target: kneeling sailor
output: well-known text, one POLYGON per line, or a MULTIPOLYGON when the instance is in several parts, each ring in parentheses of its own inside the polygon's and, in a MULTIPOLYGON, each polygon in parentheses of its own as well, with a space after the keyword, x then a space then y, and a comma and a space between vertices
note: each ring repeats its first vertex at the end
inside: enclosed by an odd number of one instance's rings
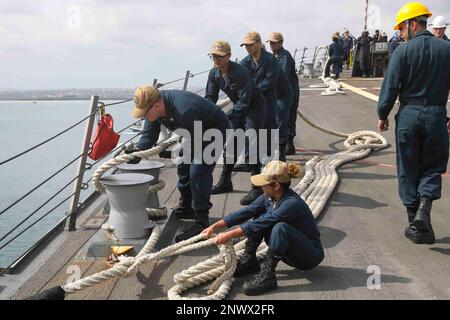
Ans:
POLYGON ((263 188, 264 194, 249 205, 227 216, 202 232, 209 238, 217 229, 228 228, 239 225, 239 227, 219 234, 215 239, 215 244, 224 244, 234 238, 247 236, 245 251, 237 266, 234 276, 239 277, 249 274, 260 272, 251 280, 244 283, 243 290, 246 295, 259 295, 277 288, 277 280, 275 272, 277 264, 281 260, 287 264, 300 270, 309 270, 319 265, 324 258, 324 252, 317 227, 311 211, 302 198, 290 188, 291 178, 300 177, 302 169, 299 165, 276 160, 268 163, 263 169, 261 175, 251 176, 251 182, 255 185, 263 188), (267 256, 260 267, 256 256, 257 248, 264 239, 268 246, 267 256))

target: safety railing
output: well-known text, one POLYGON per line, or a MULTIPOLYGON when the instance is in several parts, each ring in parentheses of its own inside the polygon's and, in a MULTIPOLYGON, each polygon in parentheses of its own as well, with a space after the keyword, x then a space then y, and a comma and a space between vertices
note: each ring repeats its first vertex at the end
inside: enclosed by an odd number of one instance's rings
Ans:
POLYGON ((328 46, 317 46, 313 48, 309 48, 305 47, 299 50, 297 48, 295 51, 294 57, 296 64, 298 74, 312 76, 311 71, 312 71, 316 74, 321 74, 324 67, 324 63, 328 57, 328 46))
MULTIPOLYGON (((42 236, 37 240, 27 245, 25 251, 18 254, 18 258, 14 257, 13 262, 4 267, 0 265, 0 274, 7 272, 12 273, 29 258, 32 254, 41 249, 43 244, 63 230, 65 225, 67 232, 76 230, 77 217, 88 204, 98 196, 97 192, 90 193, 81 203, 80 198, 82 191, 87 190, 92 177, 85 181, 85 174, 109 157, 117 155, 124 150, 127 145, 144 133, 141 129, 102 158, 92 163, 88 163, 88 155, 92 148, 91 142, 95 121, 101 110, 133 101, 133 99, 129 99, 110 103, 101 102, 99 96, 93 95, 90 101, 88 115, 77 122, 51 137, 15 155, 0 161, 0 171, 3 165, 10 163, 27 154, 40 148, 59 138, 75 128, 85 124, 84 135, 80 154, 69 161, 4 208, 0 210, 0 220, 4 214, 12 212, 18 205, 31 197, 37 190, 42 188, 55 178, 78 162, 76 175, 63 185, 55 192, 28 214, 14 225, 11 229, 0 235, 0 257, 2 251, 13 244, 19 237, 23 236, 47 217, 63 206, 70 202, 69 207, 62 218, 42 236), (59 196, 66 192, 70 186, 74 186, 72 192, 68 195, 64 195, 56 205, 46 211, 38 217, 37 216, 43 209, 59 196)), ((207 74, 210 69, 196 73, 187 70, 184 77, 165 82, 159 82, 157 78, 153 80, 153 85, 159 88, 167 88, 188 90, 189 80, 195 77, 207 74)), ((294 53, 294 57, 299 64, 301 72, 301 66, 310 58, 305 54, 312 49, 305 48, 301 57, 297 49, 294 53)), ((321 47, 316 47, 312 56, 312 61, 322 58, 321 47)), ((137 120, 116 132, 120 134, 131 128, 142 120, 137 120)), ((201 96, 205 91, 205 87, 194 89, 191 91, 201 96)), ((225 100, 226 96, 222 91, 218 97, 225 100)))
MULTIPOLYGON (((51 137, 23 151, 0 162, 0 171, 5 164, 10 164, 29 153, 39 151, 39 148, 52 142, 85 123, 84 135, 80 154, 73 158, 29 190, 18 197, 4 208, 0 208, 0 219, 13 212, 19 204, 24 204, 37 190, 41 189, 56 177, 73 166, 78 162, 76 175, 60 187, 33 210, 22 218, 9 230, 0 235, 0 257, 4 249, 13 247, 15 241, 24 236, 47 217, 69 202, 69 208, 61 219, 37 240, 27 244, 24 251, 19 253, 5 266, 0 266, 0 273, 12 273, 29 258, 32 254, 41 249, 43 244, 63 230, 65 225, 67 231, 75 231, 77 218, 85 207, 99 195, 96 191, 91 193, 80 203, 80 198, 82 191, 87 190, 92 177, 85 181, 85 174, 109 157, 117 155, 124 150, 126 146, 145 132, 141 130, 134 133, 126 141, 122 141, 117 147, 102 158, 92 163, 88 163, 88 155, 92 148, 91 141, 96 117, 107 108, 133 101, 133 99, 108 103, 101 102, 99 96, 91 96, 88 115, 74 124, 51 137), (43 213, 41 212, 56 199, 57 203, 43 213), (68 195, 63 193, 72 185, 74 190, 68 195)), ((181 87, 172 87, 178 89, 188 90, 189 80, 208 73, 210 69, 197 73, 186 71, 185 77, 161 83, 155 78, 152 83, 159 88, 183 83, 181 87)), ((141 121, 140 119, 126 126, 116 133, 121 134, 141 121)), ((205 88, 191 90, 198 94, 204 93, 205 88)), ((222 92, 220 99, 225 98, 222 92)))

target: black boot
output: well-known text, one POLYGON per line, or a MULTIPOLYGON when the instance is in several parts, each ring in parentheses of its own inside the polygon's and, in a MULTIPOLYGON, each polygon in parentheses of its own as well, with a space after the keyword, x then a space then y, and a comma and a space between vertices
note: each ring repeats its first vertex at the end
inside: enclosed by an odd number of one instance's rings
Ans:
POLYGON ((233 186, 231 178, 231 174, 233 165, 232 164, 229 171, 229 169, 225 167, 222 173, 218 182, 212 189, 211 195, 212 193, 213 195, 227 193, 233 191, 233 186))
POLYGON ((267 256, 261 266, 261 271, 251 280, 244 283, 243 288, 244 293, 249 296, 258 295, 271 291, 277 288, 277 280, 275 272, 276 267, 279 261, 279 259, 275 254, 274 250, 268 249, 267 256))
POLYGON ((198 235, 199 234, 205 229, 210 226, 209 225, 209 212, 204 210, 201 210, 196 213, 195 218, 195 222, 192 226, 175 237, 175 241, 176 243, 187 240, 198 235))
POLYGON ((250 204, 256 200, 257 198, 263 194, 263 192, 261 188, 252 185, 252 188, 248 194, 240 200, 240 204, 244 206, 246 206, 250 204))
POLYGON ((419 234, 413 224, 413 223, 418 207, 411 207, 407 208, 407 213, 409 226, 405 228, 405 232, 404 233, 405 237, 411 240, 412 242, 417 243, 419 242, 419 234))
POLYGON ((296 153, 295 144, 294 146, 293 139, 289 139, 288 143, 286 147, 286 155, 295 155, 296 153))
POLYGON ((286 162, 286 149, 287 145, 285 144, 280 144, 279 147, 279 160, 283 162, 286 162))
POLYGON ((260 271, 260 266, 258 260, 256 256, 256 252, 259 245, 253 238, 249 237, 246 242, 245 249, 243 254, 239 260, 235 271, 232 277, 238 278, 250 274, 256 273, 260 271))
POLYGON ((434 244, 435 242, 435 236, 433 231, 431 228, 431 232, 419 232, 416 228, 413 223, 418 210, 417 206, 413 208, 407 208, 408 219, 409 225, 405 230, 405 237, 412 241, 413 243, 418 244, 434 244))
POLYGON ((421 198, 420 200, 420 204, 418 209, 414 220, 413 223, 417 230, 421 232, 429 232, 432 230, 431 226, 431 222, 430 215, 432 204, 432 200, 427 198, 421 198))
POLYGON ((179 219, 195 219, 195 213, 191 205, 192 200, 184 197, 181 197, 179 203, 177 207, 173 209, 172 213, 179 219))

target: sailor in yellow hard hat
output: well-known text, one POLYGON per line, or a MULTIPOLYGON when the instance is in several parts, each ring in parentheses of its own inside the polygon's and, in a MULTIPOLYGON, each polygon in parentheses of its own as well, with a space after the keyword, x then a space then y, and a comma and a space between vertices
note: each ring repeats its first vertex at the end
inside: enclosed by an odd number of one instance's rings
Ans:
POLYGON ((402 7, 397 15, 397 19, 394 29, 398 30, 407 42, 398 48, 391 57, 381 90, 378 107, 378 114, 379 118, 378 127, 381 131, 389 130, 389 122, 388 117, 399 95, 400 107, 396 117, 396 136, 398 180, 400 197, 407 210, 409 225, 405 231, 405 236, 416 244, 431 244, 435 242, 435 236, 432 228, 430 216, 432 201, 441 198, 442 176, 446 171, 449 155, 449 145, 448 132, 450 128, 446 118, 447 112, 446 108, 450 87, 450 43, 435 38, 427 29, 427 20, 432 14, 425 5, 418 2, 411 2, 402 7))

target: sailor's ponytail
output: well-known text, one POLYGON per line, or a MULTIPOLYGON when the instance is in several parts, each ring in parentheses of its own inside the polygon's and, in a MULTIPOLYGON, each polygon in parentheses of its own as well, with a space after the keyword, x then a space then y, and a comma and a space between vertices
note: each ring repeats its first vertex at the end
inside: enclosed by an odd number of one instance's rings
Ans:
POLYGON ((287 167, 289 176, 292 178, 300 178, 304 175, 304 171, 300 163, 287 163, 287 167))

